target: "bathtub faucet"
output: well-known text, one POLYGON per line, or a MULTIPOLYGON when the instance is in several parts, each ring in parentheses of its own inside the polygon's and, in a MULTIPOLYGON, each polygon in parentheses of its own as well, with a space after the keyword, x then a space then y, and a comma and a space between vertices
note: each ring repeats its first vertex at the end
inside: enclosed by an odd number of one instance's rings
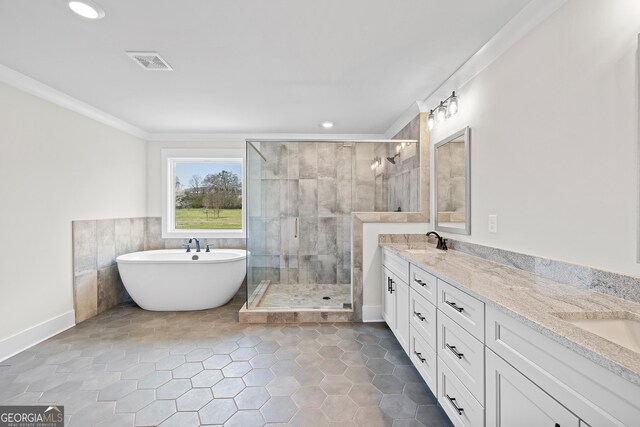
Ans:
MULTIPOLYGON (((191 241, 195 241, 196 248, 196 252, 201 252, 200 243, 200 241, 196 238, 193 238, 189 239, 189 244, 193 242, 191 241)), ((189 253, 189 250, 188 251, 189 253)))

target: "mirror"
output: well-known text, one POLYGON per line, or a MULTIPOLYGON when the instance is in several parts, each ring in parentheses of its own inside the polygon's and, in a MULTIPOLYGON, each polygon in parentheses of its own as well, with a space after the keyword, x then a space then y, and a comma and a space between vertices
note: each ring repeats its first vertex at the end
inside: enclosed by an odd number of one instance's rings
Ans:
POLYGON ((435 189, 435 229, 439 231, 470 235, 470 129, 467 127, 434 145, 435 189))

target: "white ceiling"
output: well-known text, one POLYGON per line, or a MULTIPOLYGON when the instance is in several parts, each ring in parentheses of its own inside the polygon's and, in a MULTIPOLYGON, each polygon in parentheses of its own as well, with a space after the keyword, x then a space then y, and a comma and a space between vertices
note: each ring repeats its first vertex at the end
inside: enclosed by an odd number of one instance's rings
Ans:
POLYGON ((414 102, 426 97, 509 21, 529 0, 168 0, 96 0, 107 14, 101 21, 86 21, 71 13, 64 0, 0 0, 0 63, 102 110, 148 132, 213 133, 320 133, 320 122, 327 119, 336 123, 330 133, 381 134, 414 102), (170 72, 144 71, 125 54, 125 50, 158 51, 176 71, 170 72))

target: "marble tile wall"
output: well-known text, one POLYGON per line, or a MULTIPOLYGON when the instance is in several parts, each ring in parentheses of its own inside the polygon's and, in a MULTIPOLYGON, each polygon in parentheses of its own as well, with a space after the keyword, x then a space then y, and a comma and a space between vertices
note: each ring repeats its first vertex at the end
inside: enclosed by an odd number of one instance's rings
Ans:
MULTIPOLYGON (((394 158, 397 163, 393 164, 385 159, 396 155, 396 144, 380 143, 374 146, 374 156, 382 158, 382 165, 376 170, 375 191, 375 208, 369 211, 382 212, 397 212, 399 207, 402 212, 420 212, 420 144, 408 144, 402 148, 398 156, 394 158)), ((394 139, 412 139, 419 140, 420 136, 419 125, 421 124, 417 115, 394 139)))
MULTIPOLYGON (((396 205, 400 192, 396 191, 396 199, 390 197, 389 182, 373 175, 369 163, 377 154, 374 144, 335 144, 335 158, 331 147, 319 147, 323 144, 281 143, 266 143, 259 147, 265 158, 285 154, 288 161, 264 161, 250 152, 247 169, 249 176, 247 198, 254 201, 247 206, 249 226, 247 249, 253 253, 248 272, 249 292, 263 280, 270 280, 276 283, 317 283, 318 262, 333 262, 332 258, 321 258, 317 253, 320 236, 320 220, 333 206, 332 195, 326 202, 322 200, 330 185, 324 181, 325 190, 318 190, 318 181, 333 178, 333 163, 336 167, 335 214, 323 218, 336 218, 336 246, 338 251, 336 266, 338 283, 352 283, 353 311, 348 314, 336 313, 345 320, 362 321, 363 274, 362 267, 363 253, 362 249, 363 225, 370 222, 401 223, 430 222, 430 146, 425 113, 420 113, 396 135, 393 139, 416 139, 419 143, 406 166, 410 172, 409 179, 419 181, 410 191, 408 209, 401 205, 403 212, 375 212, 379 208, 396 205), (268 233, 266 224, 271 219, 267 214, 267 199, 280 193, 280 203, 286 200, 286 208, 281 204, 280 235, 276 236, 274 231, 268 233), (264 189, 273 184, 265 182, 276 177, 281 181, 286 179, 289 187, 270 188, 267 193, 264 189), (300 238, 291 240, 296 215, 300 216, 300 238), (318 214, 318 222, 311 220, 302 221, 303 214, 315 219, 318 214), (278 247, 287 255, 278 256, 273 250, 278 247), (416 169, 412 162, 420 165, 416 169), (319 197, 322 202, 316 206, 319 197), (285 194, 289 188, 293 190, 285 194)), ((275 316, 280 313, 250 313, 246 310, 246 316, 255 316, 255 321, 261 322, 269 315, 275 316)), ((397 174, 396 188, 404 185, 402 174, 397 174)), ((293 322, 302 320, 287 312, 293 322)), ((322 245, 326 245, 327 239, 323 237, 322 245)), ((325 227, 332 227, 332 223, 325 223, 325 227)), ((407 171, 399 167, 398 172, 407 171)))
POLYGON ((76 323, 81 322, 98 314, 130 298, 123 285, 119 275, 115 259, 119 255, 144 249, 145 223, 145 218, 124 218, 122 219, 112 219, 73 221, 72 225, 73 239, 74 303, 76 323))
POLYGON ((250 262, 249 283, 256 285, 265 280, 275 283, 298 284, 351 284, 351 212, 389 211, 391 199, 405 211, 419 206, 418 187, 419 154, 416 145, 403 151, 402 161, 392 168, 381 167, 376 171, 371 171, 371 161, 376 156, 389 156, 395 153, 396 144, 312 142, 263 142, 258 148, 266 160, 257 157, 249 159, 249 179, 248 198, 253 203, 249 207, 249 249, 253 255, 250 262), (396 187, 392 190, 386 189, 391 183, 396 187), (392 172, 388 177, 386 171, 392 172))
MULTIPOLYGON (((145 250, 182 248, 185 241, 181 239, 162 239, 161 234, 161 217, 148 217, 146 218, 128 218, 72 221, 73 243, 73 265, 74 277, 73 282, 76 323, 79 323, 130 299, 121 281, 116 262, 116 257, 127 253, 145 250)), ((214 248, 230 248, 245 249, 245 239, 211 239, 214 248)), ((203 247, 208 241, 202 238, 203 247)))
MULTIPOLYGON (((449 248, 498 263, 523 270, 560 283, 577 285, 603 293, 640 303, 640 278, 615 273, 584 266, 569 263, 530 255, 453 239, 448 239, 449 248)), ((380 243, 397 243, 406 244, 410 248, 420 248, 427 244, 435 245, 435 239, 427 239, 423 234, 398 234, 396 235, 380 235, 379 239, 380 243)))
POLYGON ((354 147, 338 143, 318 143, 270 142, 261 144, 259 148, 267 162, 257 159, 248 166, 250 177, 248 196, 254 203, 248 207, 249 235, 247 247, 252 254, 249 272, 249 282, 257 285, 263 280, 269 280, 273 283, 320 283, 327 284, 350 283, 350 257, 349 216, 353 206, 352 159, 354 147), (260 173, 259 181, 255 176, 259 169, 260 173))

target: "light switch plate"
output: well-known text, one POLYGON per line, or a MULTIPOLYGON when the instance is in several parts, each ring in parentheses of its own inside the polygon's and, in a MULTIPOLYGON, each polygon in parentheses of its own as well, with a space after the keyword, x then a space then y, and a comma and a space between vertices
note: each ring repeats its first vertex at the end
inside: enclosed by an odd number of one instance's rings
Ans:
POLYGON ((488 218, 488 229, 489 233, 497 233, 498 229, 498 220, 497 215, 493 214, 495 215, 489 215, 488 218))

